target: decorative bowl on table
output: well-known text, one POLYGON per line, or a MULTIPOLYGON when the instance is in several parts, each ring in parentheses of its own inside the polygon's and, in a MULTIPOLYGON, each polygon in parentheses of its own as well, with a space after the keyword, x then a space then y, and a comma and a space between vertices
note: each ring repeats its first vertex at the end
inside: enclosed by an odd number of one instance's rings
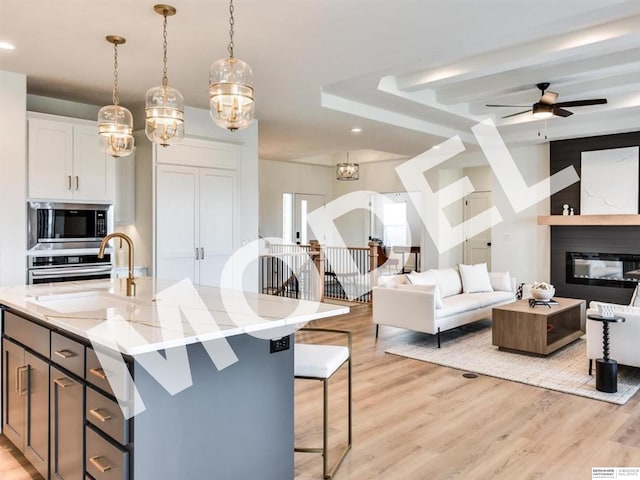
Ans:
POLYGON ((545 282, 540 283, 535 283, 530 290, 530 294, 535 300, 542 301, 550 301, 555 294, 555 288, 551 285, 545 282))

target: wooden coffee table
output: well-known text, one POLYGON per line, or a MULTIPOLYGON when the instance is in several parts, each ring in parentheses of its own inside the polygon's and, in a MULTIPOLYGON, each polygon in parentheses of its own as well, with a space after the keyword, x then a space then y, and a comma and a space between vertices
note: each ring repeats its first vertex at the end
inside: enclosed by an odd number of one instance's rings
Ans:
POLYGON ((492 344, 503 350, 527 353, 545 356, 581 337, 584 333, 586 305, 585 300, 555 297, 559 305, 538 305, 532 308, 527 299, 492 308, 492 344))

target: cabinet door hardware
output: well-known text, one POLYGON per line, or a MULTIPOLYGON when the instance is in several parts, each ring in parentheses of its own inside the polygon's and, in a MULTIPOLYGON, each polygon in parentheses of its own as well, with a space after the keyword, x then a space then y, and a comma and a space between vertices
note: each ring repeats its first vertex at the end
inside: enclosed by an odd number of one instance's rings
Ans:
POLYGON ((62 349, 64 350, 54 351, 54 354, 64 359, 75 357, 77 356, 77 354, 67 349, 62 349))
POLYGON ((91 368, 89 371, 91 374, 103 380, 105 380, 107 379, 107 375, 104 373, 104 369, 102 368, 91 368))
POLYGON ((78 191, 79 189, 79 176, 75 176, 76 183, 76 187, 75 190, 78 191))
POLYGON ((113 417, 105 410, 101 408, 90 409, 89 412, 91 415, 99 420, 104 423, 105 422, 112 419, 113 417), (100 413, 103 412, 105 413, 100 413))
POLYGON ((72 189, 72 178, 70 174, 68 177, 68 190, 71 191, 72 189))
POLYGON ((200 247, 200 258, 203 259, 205 258, 204 253, 204 248, 202 247, 200 247))
POLYGON ((60 377, 62 378, 58 378, 54 379, 54 383, 59 386, 63 388, 66 388, 75 385, 76 383, 68 378, 64 377, 60 377))
POLYGON ((89 459, 90 463, 97 469, 101 472, 103 473, 108 471, 112 468, 111 465, 105 465, 99 460, 104 457, 98 456, 94 456, 89 459))
POLYGON ((24 381, 24 374, 29 372, 29 365, 24 365, 17 368, 16 385, 16 390, 20 396, 24 396, 28 393, 28 382, 24 381), (25 387, 25 382, 27 385, 27 387, 25 387))

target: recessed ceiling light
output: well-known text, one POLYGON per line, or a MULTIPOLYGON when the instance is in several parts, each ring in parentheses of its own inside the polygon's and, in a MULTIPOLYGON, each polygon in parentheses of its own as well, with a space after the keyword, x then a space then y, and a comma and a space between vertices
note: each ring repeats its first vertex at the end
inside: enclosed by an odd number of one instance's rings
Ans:
POLYGON ((358 134, 362 133, 362 128, 358 127, 354 127, 350 129, 350 133, 354 134, 358 134))
POLYGON ((435 145, 431 148, 435 149, 439 149, 441 147, 439 145, 435 145))
POLYGON ((15 46, 7 42, 0 41, 0 49, 5 50, 14 50, 15 48, 15 46))

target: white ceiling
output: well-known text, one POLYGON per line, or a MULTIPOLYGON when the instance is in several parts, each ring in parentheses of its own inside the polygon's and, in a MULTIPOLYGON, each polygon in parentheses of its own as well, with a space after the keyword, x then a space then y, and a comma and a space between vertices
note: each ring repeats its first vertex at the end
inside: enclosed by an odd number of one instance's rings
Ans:
MULTIPOLYGON (((470 147, 475 142, 469 127, 491 115, 509 145, 543 141, 545 130, 550 140, 640 129, 640 1, 634 0, 330 0, 235 0, 235 55, 253 66, 259 135, 260 158, 332 164, 348 152, 360 162, 415 155, 458 133, 470 147), (546 125, 526 114, 503 121, 500 117, 520 109, 484 107, 486 103, 530 105, 540 98, 535 83, 551 82, 550 90, 560 94, 558 101, 606 97, 608 105, 572 108, 572 117, 550 119, 546 125), (360 136, 348 133, 354 125, 364 129, 360 136)), ((162 63, 162 18, 153 11, 154 1, 97 0, 0 0, 0 40, 14 43, 16 51, 0 51, 0 69, 27 74, 29 93, 99 105, 110 104, 113 76, 113 48, 103 38, 108 34, 123 35, 128 42, 119 49, 120 102, 133 110, 141 108, 147 88, 160 84, 162 63)), ((224 0, 172 0, 178 15, 168 18, 169 84, 181 90, 189 106, 208 108, 207 90, 209 64, 227 55, 228 31, 228 2, 224 0)))

